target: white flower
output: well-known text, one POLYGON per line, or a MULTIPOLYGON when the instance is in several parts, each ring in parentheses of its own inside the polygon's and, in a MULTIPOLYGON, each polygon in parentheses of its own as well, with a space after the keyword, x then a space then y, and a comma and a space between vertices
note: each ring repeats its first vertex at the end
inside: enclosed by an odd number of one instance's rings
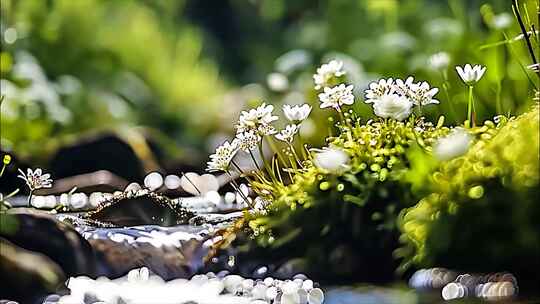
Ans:
POLYGON ((384 95, 377 100, 373 102, 374 113, 378 116, 384 118, 392 118, 401 121, 408 117, 411 113, 413 104, 407 97, 394 94, 390 94, 388 95, 384 95))
MULTIPOLYGON (((413 94, 412 89, 414 85, 413 80, 414 82, 414 77, 410 76, 404 81, 400 79, 396 79, 395 82, 393 92, 406 97, 410 97, 413 94)), ((385 95, 389 95, 387 94, 382 94, 385 95)))
POLYGON ((257 131, 260 136, 271 135, 272 135, 278 132, 277 131, 274 126, 273 126, 270 124, 260 124, 257 129, 257 131))
POLYGON ((350 105, 354 103, 354 96, 352 93, 353 89, 353 85, 346 86, 345 84, 341 84, 330 88, 328 87, 324 87, 324 92, 318 95, 321 103, 320 108, 332 107, 338 110, 343 104, 350 105))
POLYGON ((390 94, 394 93, 395 87, 393 78, 386 79, 381 79, 377 82, 373 82, 369 84, 369 88, 365 92, 365 103, 372 103, 384 95, 390 94))
POLYGON ((472 140, 471 136, 467 132, 464 128, 456 128, 447 136, 439 139, 436 143, 434 147, 434 153, 437 159, 444 161, 460 156, 466 153, 472 140))
POLYGON ((267 81, 268 87, 272 90, 277 92, 281 92, 287 90, 289 86, 289 82, 287 77, 284 75, 280 73, 272 73, 267 76, 267 81))
POLYGON ((486 70, 486 67, 482 67, 481 65, 475 65, 473 68, 470 64, 466 64, 463 68, 459 66, 456 66, 456 69, 460 77, 466 85, 472 85, 480 80, 484 74, 486 70))
POLYGON ((32 191, 43 188, 51 188, 53 180, 50 178, 50 174, 43 174, 42 169, 38 167, 35 171, 29 168, 28 167, 26 175, 21 169, 17 170, 21 173, 16 177, 23 179, 30 190, 32 191))
POLYGON ((313 161, 314 165, 319 168, 330 172, 331 173, 338 174, 348 169, 348 164, 350 159, 348 154, 342 150, 336 148, 330 147, 330 148, 326 147, 322 149, 314 149, 315 152, 317 152, 314 156, 313 161))
POLYGON ((278 140, 290 143, 292 143, 293 139, 294 139, 294 135, 298 132, 299 128, 297 125, 291 124, 293 125, 287 125, 286 128, 281 131, 277 134, 275 136, 278 140))
POLYGON ((306 104, 300 105, 302 106, 297 105, 293 106, 286 104, 283 107, 283 112, 287 119, 293 122, 300 122, 306 119, 309 115, 312 109, 311 105, 306 104))
POLYGON ((422 106, 430 104, 437 104, 440 102, 432 97, 434 97, 437 94, 439 90, 438 88, 431 88, 427 82, 420 82, 422 83, 412 84, 410 88, 410 93, 409 97, 415 105, 420 105, 422 106))
POLYGON ((211 172, 218 171, 228 171, 230 164, 232 160, 236 154, 239 148, 237 140, 233 140, 230 144, 227 140, 220 146, 216 150, 214 154, 210 155, 210 160, 207 164, 207 171, 211 172))
MULTIPOLYGON (((268 126, 279 117, 272 115, 273 109, 273 105, 267 105, 264 103, 255 109, 252 109, 248 111, 243 111, 240 116, 239 121, 236 126, 237 130, 239 133, 251 130, 267 132, 272 129, 268 126)), ((268 135, 266 134, 260 134, 263 135, 268 135)))
POLYGON ((248 152, 257 148, 258 145, 261 140, 261 138, 254 130, 250 130, 245 132, 239 133, 236 134, 236 139, 238 143, 239 148, 243 151, 248 152))
POLYGON ((448 53, 444 52, 439 52, 430 56, 428 60, 429 66, 431 69, 436 70, 445 70, 448 66, 450 62, 450 57, 448 53))
POLYGON ((333 60, 328 63, 322 65, 317 69, 317 73, 313 75, 316 90, 329 86, 329 81, 334 77, 339 77, 347 73, 342 70, 343 66, 343 62, 341 61, 333 60))
POLYGON ((507 28, 511 25, 513 21, 513 16, 508 13, 502 13, 494 16, 491 24, 495 29, 502 30, 507 28))

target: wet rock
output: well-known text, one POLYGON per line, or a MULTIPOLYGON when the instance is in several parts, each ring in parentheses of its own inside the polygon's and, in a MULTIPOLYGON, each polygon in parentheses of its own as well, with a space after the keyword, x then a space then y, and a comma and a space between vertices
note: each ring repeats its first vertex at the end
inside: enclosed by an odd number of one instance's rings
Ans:
POLYGON ((63 283, 66 278, 62 270, 53 260, 42 254, 26 250, 13 244, 0 236, 0 272, 3 278, 0 288, 0 294, 2 298, 6 298, 18 301, 22 303, 31 303, 36 301, 49 293, 56 291, 63 283))
POLYGON ((95 270, 93 251, 89 243, 78 233, 70 226, 57 220, 51 215, 40 212, 33 212, 23 208, 14 208, 5 213, 0 214, 0 220, 2 224, 0 231, 0 236, 20 247, 25 249, 43 254, 52 260, 60 266, 66 275, 70 276, 83 274, 92 275, 95 270), (14 223, 6 226, 5 223, 14 223))
POLYGON ((144 173, 144 165, 132 148, 125 140, 114 134, 102 134, 97 136, 84 138, 71 145, 59 149, 53 157, 50 164, 51 170, 56 178, 61 178, 93 172, 97 170, 106 170, 129 181, 135 181, 142 180, 144 173))
POLYGON ((187 223, 190 218, 194 217, 195 214, 174 201, 146 189, 136 191, 129 191, 116 194, 102 203, 96 210, 88 213, 85 218, 119 227, 143 225, 149 225, 172 226, 187 223))
POLYGON ((182 226, 171 227, 147 226, 136 226, 138 227, 114 228, 78 228, 83 236, 88 239, 96 253, 98 268, 98 274, 114 278, 124 275, 131 269, 145 266, 153 273, 167 280, 178 278, 187 278, 202 269, 213 244, 213 238, 220 228, 211 229, 214 233, 210 232, 206 227, 182 226))

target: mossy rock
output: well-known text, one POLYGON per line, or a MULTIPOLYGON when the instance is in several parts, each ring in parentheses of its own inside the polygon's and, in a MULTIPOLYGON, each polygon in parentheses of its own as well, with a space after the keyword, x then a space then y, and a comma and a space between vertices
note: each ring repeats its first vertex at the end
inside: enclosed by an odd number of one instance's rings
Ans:
POLYGON ((403 232, 402 239, 406 245, 399 250, 408 257, 404 266, 415 264, 419 266, 441 266, 468 271, 488 272, 501 271, 510 271, 526 281, 538 282, 540 275, 540 252, 539 155, 539 113, 537 104, 529 112, 507 121, 492 138, 488 136, 474 143, 466 154, 441 164, 440 168, 431 176, 429 186, 431 193, 423 198, 413 207, 404 211, 400 220, 400 226, 403 232))

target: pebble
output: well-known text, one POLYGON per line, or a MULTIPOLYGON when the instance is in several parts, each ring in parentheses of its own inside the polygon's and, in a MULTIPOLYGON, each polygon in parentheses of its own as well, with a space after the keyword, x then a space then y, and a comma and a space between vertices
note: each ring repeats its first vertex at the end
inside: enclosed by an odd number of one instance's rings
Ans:
POLYGON ((311 290, 312 288, 313 290, 313 281, 308 279, 308 280, 303 281, 302 286, 303 289, 307 291, 311 290))
POLYGON ((322 304, 324 301, 324 295, 323 291, 319 288, 315 288, 311 290, 310 290, 308 294, 308 303, 311 304, 322 304))
POLYGON ((262 300, 266 298, 266 292, 268 287, 266 285, 262 284, 256 284, 252 290, 251 289, 252 297, 255 299, 260 299, 262 300))
POLYGON ((237 275, 227 275, 223 280, 224 285, 226 290, 230 293, 236 293, 236 292, 242 283, 244 279, 241 276, 237 275))
POLYGON ((124 192, 134 192, 138 191, 142 189, 141 185, 135 182, 131 182, 124 190, 124 192))
POLYGON ((278 289, 276 287, 272 286, 273 287, 269 287, 266 291, 266 299, 270 300, 274 300, 277 297, 278 293, 278 289))
POLYGON ((86 208, 88 204, 88 197, 86 194, 82 193, 75 193, 71 195, 69 206, 71 207, 70 209, 74 210, 78 210, 86 208))
POLYGON ((95 193, 91 193, 89 197, 89 208, 90 206, 93 210, 94 209, 100 205, 103 200, 103 194, 100 192, 93 192, 95 193))
POLYGON ((446 300, 450 300, 462 298, 466 296, 467 294, 467 289, 464 284, 453 282, 448 284, 442 289, 441 294, 443 299, 446 300))
POLYGON ((268 277, 263 280, 263 281, 266 286, 271 287, 273 285, 274 281, 275 280, 271 277, 268 277))
POLYGON ((181 183, 181 178, 176 175, 167 175, 165 178, 164 183, 167 189, 172 190, 178 189, 180 187, 181 183))
POLYGON ((162 187, 164 181, 162 176, 160 173, 156 172, 152 172, 147 175, 144 179, 144 183, 145 187, 152 191, 154 191, 162 187))
POLYGON ((260 304, 322 304, 324 300, 324 294, 318 287, 307 290, 303 288, 307 281, 307 287, 313 287, 313 281, 298 279, 283 281, 271 278, 257 281, 237 275, 228 275, 221 277, 213 273, 194 275, 190 280, 184 279, 179 279, 166 282, 161 277, 151 274, 147 267, 133 269, 124 277, 116 279, 110 279, 106 277, 100 277, 94 280, 83 276, 68 279, 67 286, 71 294, 57 297, 57 303, 99 303, 103 301, 107 303, 112 297, 120 301, 114 303, 169 303, 173 304, 188 303, 225 303, 260 304))

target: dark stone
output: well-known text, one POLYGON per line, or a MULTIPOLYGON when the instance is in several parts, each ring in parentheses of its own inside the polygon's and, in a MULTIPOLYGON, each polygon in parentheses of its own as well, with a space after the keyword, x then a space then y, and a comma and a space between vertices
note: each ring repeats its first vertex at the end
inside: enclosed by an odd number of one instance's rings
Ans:
POLYGON ((184 208, 179 204, 167 198, 156 193, 145 190, 141 190, 136 192, 129 191, 114 196, 108 201, 102 204, 94 211, 88 213, 85 217, 91 220, 109 224, 118 227, 144 225, 173 226, 187 223, 189 219, 195 216, 194 213, 184 208))
POLYGON ((0 272, 3 278, 2 283, 0 283, 0 296, 23 303, 33 303, 39 301, 46 295, 56 291, 63 283, 67 279, 61 268, 50 258, 42 254, 26 250, 10 242, 4 238, 0 237, 0 272))
POLYGON ((41 212, 29 212, 28 209, 20 208, 14 208, 5 213, 0 213, 0 220, 2 224, 0 228, 0 236, 16 245, 25 249, 43 254, 59 265, 67 276, 87 275, 92 276, 95 270, 94 255, 90 244, 76 231, 70 226, 57 220, 51 215, 41 212))
POLYGON ((142 181, 144 174, 144 165, 130 145, 121 138, 113 134, 103 134, 96 136, 82 139, 71 145, 60 148, 51 159, 50 166, 55 178, 62 178, 94 172, 100 170, 106 170, 129 181, 142 181))

